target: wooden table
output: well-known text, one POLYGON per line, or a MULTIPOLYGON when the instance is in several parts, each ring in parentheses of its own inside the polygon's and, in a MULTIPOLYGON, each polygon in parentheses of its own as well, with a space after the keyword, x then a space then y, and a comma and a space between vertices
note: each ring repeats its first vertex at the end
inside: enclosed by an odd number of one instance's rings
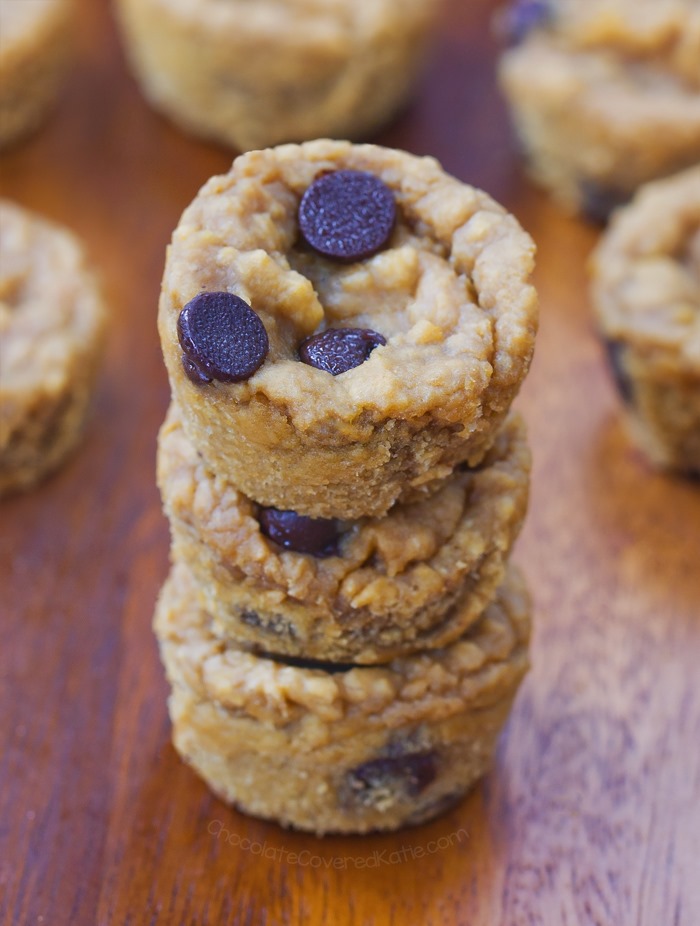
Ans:
POLYGON ((535 461, 531 516, 517 552, 535 591, 537 612, 532 671, 518 698, 493 774, 458 808, 433 824, 390 836, 318 839, 281 830, 230 811, 178 760, 169 742, 165 684, 150 626, 154 600, 167 571, 168 534, 154 483, 155 436, 169 398, 155 327, 156 302, 166 242, 183 208, 210 174, 227 170, 230 153, 189 139, 148 110, 126 73, 106 1, 82 0, 79 62, 55 117, 34 139, 1 157, 3 194, 72 227, 85 238, 102 274, 114 321, 94 420, 81 450, 63 470, 37 490, 0 506, 0 558, 2 739, 0 809, 0 905, 5 923, 91 926, 135 924, 397 924, 453 926, 697 926, 700 922, 700 487, 653 474, 630 446, 618 425, 617 406, 593 332, 584 261, 597 236, 595 230, 565 216, 522 179, 495 83, 488 0, 453 0, 435 56, 415 103, 378 141, 437 156, 452 173, 485 188, 513 209, 538 242, 542 322, 537 358, 520 403, 530 422, 535 461))

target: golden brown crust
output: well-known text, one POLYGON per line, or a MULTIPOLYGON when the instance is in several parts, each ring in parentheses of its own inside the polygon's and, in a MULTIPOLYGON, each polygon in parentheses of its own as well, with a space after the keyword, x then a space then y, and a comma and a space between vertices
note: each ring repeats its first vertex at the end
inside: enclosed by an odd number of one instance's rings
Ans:
POLYGON ((601 209, 601 200, 608 199, 611 205, 629 198, 639 185, 691 165, 700 159, 700 12, 694 0, 551 0, 552 16, 542 28, 534 29, 520 45, 507 51, 501 59, 500 76, 533 175, 569 207, 586 210, 601 209))
POLYGON ((130 60, 148 99, 187 130, 231 144, 241 150, 319 137, 356 138, 369 135, 394 113, 407 96, 422 65, 427 43, 441 0, 376 0, 362 4, 349 0, 288 0, 282 3, 271 0, 226 0, 119 0, 118 10, 130 60))
POLYGON ((0 425, 0 494, 31 486, 60 463, 79 440, 88 410, 101 354, 105 320, 104 309, 93 278, 86 265, 82 246, 71 234, 5 201, 0 202, 0 425))
POLYGON ((636 61, 672 75, 700 88, 700 14, 695 0, 547 0, 553 13, 548 22, 548 35, 552 41, 569 50, 605 52, 621 60, 636 61))
POLYGON ((261 650, 335 661, 386 662, 399 653, 442 646, 456 638, 479 617, 504 577, 505 563, 522 524, 528 501, 530 456, 521 419, 511 416, 478 471, 455 472, 429 500, 393 507, 385 517, 341 524, 342 540, 338 556, 323 558, 283 550, 261 533, 256 506, 224 478, 210 473, 184 434, 177 408, 173 406, 159 436, 158 479, 172 531, 174 560, 186 562, 197 577, 206 603, 215 615, 221 631, 239 643, 261 650))
POLYGON ((530 621, 529 601, 521 580, 512 572, 498 599, 472 631, 451 647, 432 653, 398 659, 385 667, 362 667, 330 672, 320 668, 301 668, 246 653, 222 641, 212 632, 210 617, 199 607, 196 588, 185 566, 174 569, 162 592, 154 623, 173 693, 170 702, 176 748, 218 794, 251 813, 315 832, 388 829, 430 818, 470 788, 490 763, 497 737, 526 668, 530 621))
POLYGON ((537 297, 529 282, 535 247, 516 221, 486 195, 446 175, 435 161, 373 146, 355 146, 342 142, 319 141, 248 154, 236 160, 230 174, 210 180, 183 216, 169 251, 160 300, 159 329, 172 387, 188 435, 214 471, 224 472, 248 495, 260 503, 315 516, 352 518, 382 515, 398 499, 433 490, 460 462, 478 463, 491 444, 528 369, 537 325, 537 297), (367 170, 382 178, 395 191, 400 217, 388 249, 361 263, 342 268, 297 247, 297 209, 300 196, 320 172, 338 168, 367 170), (195 385, 183 373, 175 323, 182 307, 203 289, 232 291, 250 302, 263 320, 271 342, 270 354, 260 370, 246 383, 195 385), (348 324, 373 327, 388 339, 360 366, 336 377, 299 362, 295 354, 302 339, 318 329, 348 324))
POLYGON ((72 0, 0 0, 0 148, 15 142, 31 130, 40 122, 56 96, 70 58, 71 32, 74 11, 72 0))
POLYGON ((601 332, 612 347, 618 376, 626 396, 628 417, 635 436, 654 463, 670 468, 700 473, 700 166, 673 177, 644 187, 630 206, 619 212, 592 258, 592 286, 601 332))

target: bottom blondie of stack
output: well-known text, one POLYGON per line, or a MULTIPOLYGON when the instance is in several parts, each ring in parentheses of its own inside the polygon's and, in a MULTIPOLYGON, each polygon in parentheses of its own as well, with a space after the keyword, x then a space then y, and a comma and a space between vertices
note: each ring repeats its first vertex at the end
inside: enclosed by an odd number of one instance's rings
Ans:
POLYGON ((397 659, 380 667, 325 663, 250 653, 214 633, 212 614, 204 610, 191 572, 182 564, 174 567, 162 591, 154 625, 172 691, 169 704, 176 749, 220 797, 249 813, 316 833, 388 830, 428 820, 457 801, 488 768, 499 734, 528 664, 527 648, 530 626, 530 603, 520 575, 512 569, 497 596, 478 621, 456 643, 442 649, 397 659))

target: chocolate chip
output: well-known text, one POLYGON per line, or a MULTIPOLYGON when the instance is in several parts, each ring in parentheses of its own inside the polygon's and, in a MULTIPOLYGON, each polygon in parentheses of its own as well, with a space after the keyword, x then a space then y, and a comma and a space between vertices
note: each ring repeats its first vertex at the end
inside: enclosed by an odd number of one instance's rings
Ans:
POLYGON ((522 43, 533 30, 549 24, 553 17, 552 5, 546 0, 518 0, 504 14, 501 24, 501 30, 504 39, 510 46, 516 46, 522 43))
POLYGON ((609 366, 613 376, 614 381, 620 396, 625 403, 630 406, 634 404, 634 390, 632 380, 625 370, 624 361, 625 346, 622 342, 610 339, 603 339, 609 366))
POLYGON ((330 373, 335 376, 354 368, 364 363, 375 348, 386 343, 385 338, 377 332, 370 329, 348 328, 328 329, 305 340, 299 348, 299 357, 305 363, 330 373))
POLYGON ((628 195, 619 190, 599 184, 590 180, 583 180, 579 185, 581 208, 583 215, 590 221, 599 225, 605 225, 608 221, 612 212, 628 200, 628 195))
POLYGON ((286 549, 322 557, 337 555, 338 527, 336 520, 315 518, 300 515, 292 511, 282 511, 275 508, 259 508, 259 521, 262 531, 268 538, 286 549))
POLYGON ((202 370, 200 370, 184 353, 181 358, 183 368, 185 373, 190 380, 197 385, 202 385, 212 382, 211 377, 207 376, 202 370))
POLYGON ((382 757, 365 763, 352 770, 348 775, 348 783, 352 792, 364 803, 373 803, 379 795, 398 790, 402 796, 414 797, 422 793, 437 777, 437 756, 432 750, 391 757, 382 757))
MULTIPOLYGON (((239 382, 250 378, 259 368, 266 358, 269 348, 268 336, 261 320, 248 304, 238 296, 227 292, 204 292, 192 299, 181 311, 177 323, 178 338, 187 360, 199 371, 201 383, 214 379, 225 382, 239 382)), ((193 376, 186 368, 187 375, 194 381, 193 376)))
POLYGON ((386 246, 392 233, 396 218, 396 205, 393 193, 379 178, 369 173, 351 170, 340 170, 320 176, 307 189, 300 203, 298 219, 302 236, 311 247, 324 256, 343 262, 353 262, 367 258, 386 246))

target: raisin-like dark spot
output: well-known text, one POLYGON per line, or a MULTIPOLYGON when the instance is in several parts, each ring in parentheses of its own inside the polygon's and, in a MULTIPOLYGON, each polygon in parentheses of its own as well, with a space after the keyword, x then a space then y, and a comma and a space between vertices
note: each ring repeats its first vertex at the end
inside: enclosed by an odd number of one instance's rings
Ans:
POLYGON ((581 210, 583 214, 589 221, 599 225, 606 225, 613 211, 627 202, 629 196, 622 191, 602 185, 590 180, 584 180, 579 183, 581 210))
MULTIPOLYGON (((269 350, 269 340, 262 321, 247 303, 236 295, 226 292, 206 292, 200 294, 185 305, 179 316, 177 325, 178 339, 189 364, 200 372, 204 382, 214 379, 224 382, 241 382, 251 377, 263 363, 269 350)), ((185 366, 189 378, 194 378, 185 366)))
POLYGON ((552 7, 548 0, 518 0, 506 10, 500 22, 500 31, 505 42, 513 47, 522 43, 533 30, 549 25, 554 17, 552 7))
POLYGON ((362 764, 351 771, 348 775, 348 783, 352 793, 364 803, 371 804, 383 799, 388 792, 399 792, 401 796, 414 797, 422 793, 437 777, 437 756, 432 750, 396 756, 382 757, 362 764))
POLYGON ((382 180, 370 173, 352 170, 339 170, 319 176, 304 193, 300 204, 298 218, 301 234, 308 245, 323 256, 343 262, 352 262, 366 259, 386 246, 391 236, 396 220, 396 205, 393 193, 382 180))
POLYGON ((385 338, 377 332, 370 329, 341 328, 337 329, 328 329, 305 340, 299 348, 299 358, 307 364, 330 373, 335 376, 354 368, 365 362, 376 347, 387 344, 385 338))
POLYGON ((313 518, 290 511, 284 511, 274 508, 266 508, 260 507, 258 518, 263 533, 271 540, 286 549, 319 557, 338 555, 339 530, 337 521, 330 519, 313 518))
POLYGON ((625 346, 622 342, 610 339, 603 339, 605 349, 609 366, 618 392, 623 401, 631 407, 634 403, 634 390, 633 383, 625 368, 624 362, 625 346))

